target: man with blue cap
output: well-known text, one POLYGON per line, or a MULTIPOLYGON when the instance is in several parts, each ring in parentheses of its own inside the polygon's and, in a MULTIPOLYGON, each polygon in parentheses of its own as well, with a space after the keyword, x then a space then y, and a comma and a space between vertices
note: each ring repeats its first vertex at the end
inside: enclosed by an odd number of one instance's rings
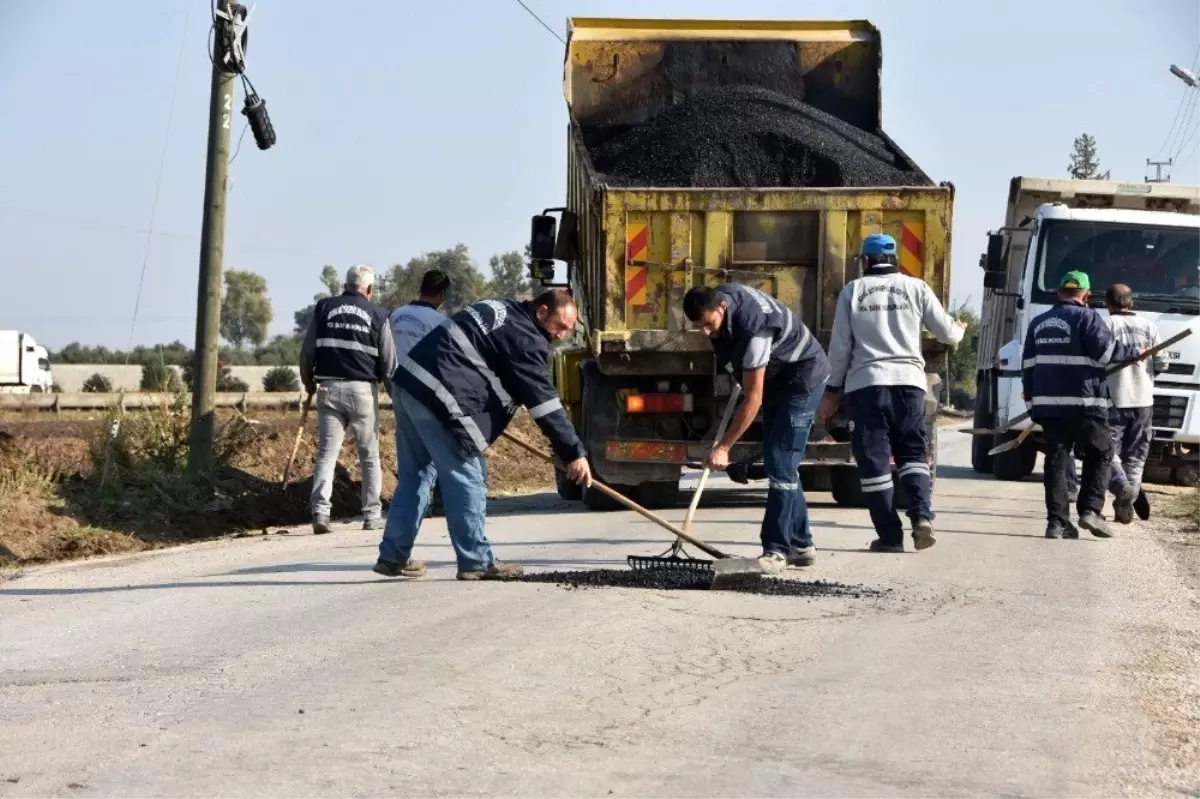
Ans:
POLYGON ((863 276, 846 284, 838 298, 829 348, 831 375, 818 414, 827 421, 844 401, 848 404, 853 422, 852 448, 858 467, 860 482, 878 538, 869 545, 873 552, 904 552, 904 528, 893 504, 892 459, 910 500, 909 511, 915 550, 933 546, 930 467, 928 461, 925 422, 926 377, 921 345, 922 324, 943 344, 955 345, 962 340, 966 324, 950 317, 926 282, 899 272, 896 241, 891 235, 876 233, 864 238, 858 259, 863 276))

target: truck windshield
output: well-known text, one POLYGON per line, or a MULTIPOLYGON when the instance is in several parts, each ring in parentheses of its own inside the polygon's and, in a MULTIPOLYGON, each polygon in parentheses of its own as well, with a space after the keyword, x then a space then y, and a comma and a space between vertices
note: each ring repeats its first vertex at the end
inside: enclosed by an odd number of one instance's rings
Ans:
POLYGON ((1133 290, 1139 308, 1195 314, 1200 311, 1200 232, 1192 228, 1138 226, 1108 223, 1097 223, 1074 220, 1046 220, 1040 240, 1038 279, 1034 289, 1033 302, 1052 304, 1063 274, 1077 269, 1088 274, 1095 304, 1103 304, 1104 291, 1113 284, 1124 283, 1133 290))

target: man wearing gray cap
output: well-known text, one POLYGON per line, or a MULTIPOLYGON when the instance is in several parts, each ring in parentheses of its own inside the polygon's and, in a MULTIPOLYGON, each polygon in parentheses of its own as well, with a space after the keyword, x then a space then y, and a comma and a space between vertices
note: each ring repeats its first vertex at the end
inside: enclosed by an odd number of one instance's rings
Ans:
POLYGON ((379 421, 377 383, 382 383, 390 395, 390 377, 396 367, 395 343, 389 326, 388 311, 372 302, 374 272, 368 265, 355 265, 348 270, 343 294, 318 301, 301 349, 300 360, 301 378, 310 395, 315 393, 318 418, 318 447, 311 500, 314 534, 329 533, 332 487, 337 461, 347 426, 354 433, 362 475, 361 497, 365 530, 382 529, 381 508, 382 475, 378 447, 379 421))

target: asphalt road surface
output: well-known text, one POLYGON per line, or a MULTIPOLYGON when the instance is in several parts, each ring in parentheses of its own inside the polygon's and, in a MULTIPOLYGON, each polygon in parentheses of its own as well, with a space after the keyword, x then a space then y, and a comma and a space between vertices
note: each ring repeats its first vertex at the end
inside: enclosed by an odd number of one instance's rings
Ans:
MULTIPOLYGON (((836 509, 825 495, 813 496, 819 562, 803 576, 891 590, 881 597, 803 598, 628 589, 566 590, 554 585, 457 583, 442 520, 427 523, 417 555, 432 562, 424 581, 384 580, 371 573, 377 536, 348 525, 333 536, 281 535, 218 542, 145 555, 36 569, 0 586, 0 796, 414 795, 643 796, 992 796, 1199 795, 1196 594, 1145 532, 1131 526, 1114 540, 1043 540, 1040 486, 978 480, 966 467, 968 437, 945 434, 936 502, 938 545, 920 554, 878 555, 863 551, 872 536, 865 512, 836 509)), ((626 554, 655 554, 668 544, 661 531, 631 514, 588 514, 542 498, 495 504, 489 530, 500 557, 542 570, 623 566, 626 554)), ((718 547, 753 556, 763 496, 717 486, 695 529, 718 547)))

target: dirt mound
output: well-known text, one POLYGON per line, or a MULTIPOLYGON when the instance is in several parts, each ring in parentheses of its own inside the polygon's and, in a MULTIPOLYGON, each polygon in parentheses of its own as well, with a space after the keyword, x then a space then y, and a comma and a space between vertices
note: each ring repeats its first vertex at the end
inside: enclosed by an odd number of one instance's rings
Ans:
MULTIPOLYGON (((315 457, 315 419, 311 419, 301 443, 286 492, 281 484, 299 420, 296 414, 255 414, 247 441, 211 484, 196 485, 179 476, 138 485, 126 495, 100 501, 90 452, 103 441, 106 425, 100 421, 0 421, 0 508, 6 523, 0 530, 0 564, 38 562, 131 551, 248 531, 303 524, 310 520, 309 502, 315 457)), ((494 497, 551 491, 555 485, 550 466, 502 440, 488 454, 488 492, 494 497)), ((339 456, 332 498, 335 519, 361 515, 361 477, 354 441, 349 435, 339 456)), ((384 473, 383 496, 385 509, 397 482, 393 415, 385 409, 381 421, 380 454, 384 473)), ((549 445, 528 415, 521 413, 509 429, 549 451, 549 445)))
POLYGON ((697 187, 849 187, 933 185, 929 178, 906 162, 886 140, 785 95, 752 86, 730 86, 705 91, 591 148, 594 165, 607 181, 618 186, 697 187))

